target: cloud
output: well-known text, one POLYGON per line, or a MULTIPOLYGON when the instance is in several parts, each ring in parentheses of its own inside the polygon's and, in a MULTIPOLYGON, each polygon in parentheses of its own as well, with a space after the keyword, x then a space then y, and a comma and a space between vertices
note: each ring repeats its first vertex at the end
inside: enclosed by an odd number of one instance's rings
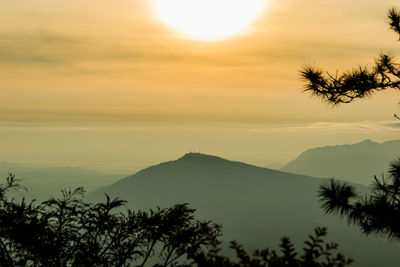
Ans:
POLYGON ((280 129, 288 131, 307 130, 313 131, 316 130, 333 131, 331 130, 338 131, 349 131, 372 132, 392 132, 397 131, 400 126, 400 123, 394 123, 391 121, 358 121, 356 122, 319 122, 283 127, 280 129))
POLYGON ((57 62, 61 63, 87 61, 113 61, 137 63, 150 62, 177 62, 203 64, 230 65, 241 65, 251 63, 262 64, 268 61, 282 61, 312 58, 317 49, 319 55, 325 55, 333 57, 345 57, 359 53, 375 53, 378 49, 372 45, 361 46, 354 44, 332 43, 333 42, 315 40, 311 41, 294 40, 290 41, 285 39, 275 40, 262 39, 262 42, 241 45, 233 47, 225 47, 216 45, 207 50, 207 45, 190 48, 176 41, 168 41, 161 46, 157 40, 144 40, 128 39, 123 42, 116 40, 109 40, 105 37, 86 36, 46 31, 40 31, 26 33, 0 33, 0 61, 12 63, 57 62), (269 42, 269 46, 265 47, 263 42, 269 42))
MULTIPOLYGON (((350 12, 357 11, 356 28, 348 27, 355 17, 338 15, 343 8, 334 1, 330 1, 323 14, 316 14, 304 7, 304 1, 295 0, 285 1, 289 8, 268 12, 254 26, 253 31, 247 35, 239 36, 225 42, 205 43, 182 39, 164 25, 156 21, 143 0, 117 1, 95 0, 54 2, 50 0, 22 1, 6 0, 0 11, 2 22, 0 26, 0 77, 2 81, 0 93, 1 120, 96 121, 118 122, 155 121, 206 121, 251 124, 277 122, 297 122, 340 119, 348 115, 325 115, 330 113, 301 95, 302 85, 298 78, 298 69, 309 62, 342 69, 359 64, 372 63, 373 58, 386 43, 381 32, 371 37, 372 30, 368 26, 379 18, 375 17, 368 25, 357 28, 372 14, 359 12, 353 8, 350 12), (109 107, 146 107, 145 111, 126 111, 125 115, 109 111, 109 107), (88 110, 80 109, 87 104, 88 110)), ((305 4, 312 8, 316 1, 323 9, 326 3, 313 0, 305 4)), ((354 120, 365 118, 358 111, 349 116, 354 120)), ((365 125, 357 125, 358 129, 364 129, 365 125)), ((384 23, 382 33, 387 28, 384 23)), ((301 127, 320 127, 317 125, 301 127)))

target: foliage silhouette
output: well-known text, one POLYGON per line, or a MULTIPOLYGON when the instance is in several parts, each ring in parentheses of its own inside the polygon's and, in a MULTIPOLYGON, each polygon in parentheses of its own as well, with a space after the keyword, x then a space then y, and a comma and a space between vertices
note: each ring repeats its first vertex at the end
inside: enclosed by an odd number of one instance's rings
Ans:
POLYGON ((309 235, 309 240, 305 241, 305 246, 303 249, 303 253, 300 257, 295 249, 293 244, 288 237, 282 237, 280 245, 280 255, 274 250, 267 249, 254 251, 251 257, 241 245, 234 241, 229 246, 235 251, 238 261, 234 261, 227 257, 221 255, 218 249, 209 251, 208 253, 201 252, 190 256, 199 267, 285 267, 341 267, 351 264, 352 260, 347 258, 339 253, 335 255, 331 253, 339 247, 336 243, 325 243, 322 238, 327 234, 326 228, 317 228, 315 230, 315 235, 309 235))
MULTIPOLYGON (((319 196, 322 203, 322 207, 325 212, 335 214, 347 218, 348 223, 359 226, 365 234, 376 233, 382 234, 391 239, 400 239, 400 160, 398 159, 392 162, 388 172, 389 178, 382 177, 380 180, 376 176, 371 189, 371 194, 368 196, 362 196, 356 192, 354 187, 346 183, 342 183, 331 180, 330 184, 321 186, 319 192, 319 196)), ((333 76, 329 74, 324 75, 322 70, 311 67, 307 67, 301 71, 301 76, 306 82, 306 90, 328 102, 334 105, 341 103, 349 103, 358 98, 363 98, 369 96, 375 92, 385 90, 391 88, 400 89, 400 64, 396 63, 392 55, 382 53, 376 61, 374 67, 370 69, 360 67, 350 72, 344 73, 339 76, 333 76)), ((389 27, 400 36, 400 11, 395 8, 390 8, 388 14, 389 27)))
MULTIPOLYGON (((350 71, 333 75, 315 67, 305 67, 300 73, 302 79, 306 82, 305 91, 310 92, 314 95, 321 98, 331 104, 336 105, 342 103, 349 103, 356 99, 371 96, 373 93, 391 88, 400 89, 400 64, 396 63, 393 55, 389 53, 381 53, 372 68, 358 67, 350 71)), ((388 13, 388 17, 390 28, 400 36, 400 11, 395 8, 391 8, 388 13)))
POLYGON ((320 189, 319 194, 323 210, 327 213, 338 214, 339 216, 346 217, 348 223, 359 226, 365 234, 377 233, 382 234, 391 239, 400 240, 400 160, 398 159, 391 163, 388 179, 383 176, 380 180, 375 175, 375 180, 371 189, 371 194, 367 196, 363 196, 357 193, 354 187, 346 183, 342 183, 332 180, 330 184, 322 185, 320 189))
POLYGON ((52 198, 39 204, 10 196, 10 189, 20 189, 17 178, 10 173, 5 184, 0 184, 0 266, 32 266, 36 267, 75 266, 147 266, 152 262, 153 266, 243 266, 340 267, 351 263, 351 260, 339 253, 334 256, 330 253, 338 247, 333 243, 325 243, 322 239, 326 234, 326 228, 317 228, 314 235, 306 242, 303 255, 299 257, 288 237, 283 238, 280 246, 283 255, 278 255, 275 251, 267 249, 254 252, 252 259, 237 242, 231 242, 231 247, 236 253, 239 262, 237 263, 220 254, 220 245, 221 227, 211 222, 203 222, 195 219, 193 209, 188 208, 187 204, 176 205, 170 208, 152 210, 148 212, 123 210, 125 201, 117 199, 111 199, 107 194, 105 203, 92 204, 83 201, 84 190, 80 188, 73 190, 63 190, 61 198, 52 198))
POLYGON ((193 215, 194 211, 185 204, 177 205, 167 209, 149 210, 151 212, 117 211, 124 207, 124 201, 117 199, 112 200, 106 195, 106 202, 97 204, 85 203, 82 198, 84 192, 82 188, 63 191, 61 197, 57 199, 53 198, 39 204, 32 202, 27 203, 24 199, 18 201, 8 195, 10 189, 19 187, 14 175, 9 175, 6 184, 0 186, 0 266, 145 266, 151 257, 157 256, 160 262, 159 266, 176 266, 178 260, 188 253, 195 253, 197 249, 215 246, 220 235, 220 226, 209 222, 201 222, 195 219, 193 215))

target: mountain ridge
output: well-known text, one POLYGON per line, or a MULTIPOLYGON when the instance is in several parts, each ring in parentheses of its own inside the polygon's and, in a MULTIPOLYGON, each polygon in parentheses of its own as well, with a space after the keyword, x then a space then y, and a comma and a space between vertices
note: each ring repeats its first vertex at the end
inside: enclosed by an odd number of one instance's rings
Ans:
MULTIPOLYGON (((329 240, 339 243, 344 254, 355 259, 354 267, 367 267, 380 266, 382 258, 391 259, 384 262, 384 266, 393 267, 400 265, 400 259, 392 260, 398 252, 400 246, 391 246, 385 240, 372 236, 368 238, 360 238, 360 230, 349 226, 337 217, 324 215, 318 201, 318 193, 319 186, 328 180, 297 174, 293 174, 224 159, 220 157, 205 154, 189 153, 177 159, 157 164, 122 179, 115 183, 88 196, 91 201, 103 201, 105 192, 112 198, 116 197, 128 201, 128 207, 135 210, 144 210, 168 207, 178 203, 188 203, 190 207, 197 210, 196 217, 203 220, 210 220, 223 225, 223 241, 237 240, 245 245, 249 250, 269 247, 273 249, 283 235, 290 236, 294 242, 301 242, 317 226, 327 226, 329 233, 329 240)), ((355 185, 360 192, 367 192, 367 187, 360 185, 355 185)))
MULTIPOLYGON (((113 184, 114 185, 119 183, 130 179, 136 176, 145 174, 159 168, 169 167, 171 166, 184 164, 190 167, 198 167, 203 168, 202 164, 212 164, 207 166, 210 167, 214 166, 215 168, 219 164, 225 164, 233 166, 239 166, 245 168, 251 168, 257 170, 263 171, 267 171, 271 173, 281 173, 281 171, 265 167, 258 166, 238 161, 234 161, 223 158, 218 156, 207 154, 201 153, 189 152, 175 160, 172 160, 156 164, 143 169, 131 175, 125 177, 121 179, 113 184)), ((308 177, 314 179, 314 177, 308 177)), ((297 173, 293 175, 298 175, 297 173)), ((298 176, 302 176, 301 174, 298 176)))
POLYGON ((386 172, 391 161, 397 157, 400 150, 400 140, 392 140, 379 143, 367 139, 359 143, 331 146, 318 147, 308 149, 302 153, 295 159, 283 166, 280 170, 292 173, 296 173, 316 177, 326 177, 340 179, 362 184, 369 184, 375 175, 379 176, 386 172))

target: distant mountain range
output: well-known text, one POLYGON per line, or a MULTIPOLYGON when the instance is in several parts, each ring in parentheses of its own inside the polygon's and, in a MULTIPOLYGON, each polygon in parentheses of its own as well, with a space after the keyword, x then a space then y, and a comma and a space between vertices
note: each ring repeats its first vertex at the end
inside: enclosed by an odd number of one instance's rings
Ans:
POLYGON ((72 188, 83 186, 88 191, 111 184, 117 181, 124 174, 109 174, 81 168, 71 167, 59 167, 37 166, 32 166, 7 162, 2 162, 0 162, 0 178, 3 179, 10 173, 15 174, 18 179, 22 179, 21 184, 29 190, 24 194, 30 198, 43 199, 47 198, 51 195, 54 196, 59 194, 61 189, 72 188))
MULTIPOLYGON (((159 207, 168 207, 177 203, 189 203, 190 207, 197 209, 197 216, 203 219, 212 220, 223 225, 224 241, 235 239, 244 244, 246 248, 251 249, 270 247, 276 247, 283 235, 289 236, 302 248, 302 243, 316 226, 327 226, 329 233, 328 240, 338 242, 341 250, 345 255, 355 259, 354 267, 384 266, 389 267, 400 266, 399 245, 389 242, 385 239, 373 236, 366 238, 361 235, 359 230, 349 226, 342 220, 334 216, 326 216, 321 211, 317 196, 318 186, 328 180, 298 175, 227 160, 213 156, 195 153, 189 153, 178 159, 153 166, 125 178, 88 196, 92 200, 104 200, 104 191, 112 196, 127 200, 130 208, 137 209, 146 209, 159 207)), ((356 185, 360 191, 365 192, 367 187, 360 185, 356 185)))
POLYGON ((332 177, 362 184, 370 184, 373 180, 374 175, 380 176, 388 170, 390 162, 395 158, 400 155, 400 140, 390 141, 382 143, 377 143, 368 139, 362 142, 356 144, 320 147, 310 149, 304 152, 296 159, 290 162, 285 166, 281 168, 282 171, 318 177, 332 177))

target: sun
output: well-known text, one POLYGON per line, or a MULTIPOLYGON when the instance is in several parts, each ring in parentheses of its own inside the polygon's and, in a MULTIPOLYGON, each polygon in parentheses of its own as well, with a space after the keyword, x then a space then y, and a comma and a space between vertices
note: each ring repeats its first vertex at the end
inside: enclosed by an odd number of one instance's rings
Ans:
POLYGON ((245 32, 249 26, 258 16, 264 9, 266 0, 151 0, 153 6, 161 20, 166 24, 188 38, 209 41, 213 41, 222 40, 245 32))

